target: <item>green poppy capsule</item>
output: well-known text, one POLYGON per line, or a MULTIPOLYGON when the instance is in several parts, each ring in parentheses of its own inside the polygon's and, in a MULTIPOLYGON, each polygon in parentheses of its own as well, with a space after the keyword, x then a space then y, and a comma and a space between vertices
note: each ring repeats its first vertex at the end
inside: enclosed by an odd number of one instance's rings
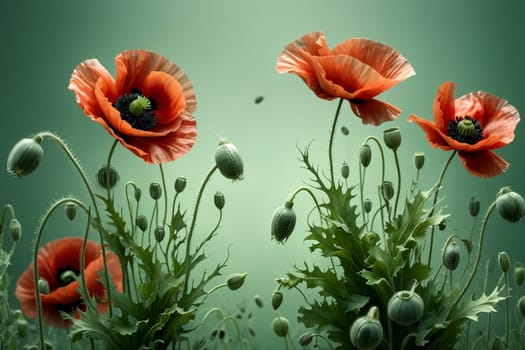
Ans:
POLYGON ((105 165, 104 165, 97 171, 96 176, 97 182, 101 187, 110 189, 114 187, 117 183, 119 179, 119 175, 116 169, 110 166, 109 168, 105 165))
POLYGON ((157 200, 161 198, 162 194, 162 189, 160 184, 156 182, 152 182, 149 188, 150 196, 153 200, 157 200))
POLYGON ((175 180, 174 186, 176 193, 180 193, 184 191, 186 187, 187 181, 188 180, 184 177, 180 176, 175 180))
POLYGON ((76 216, 77 208, 77 207, 76 203, 72 202, 68 202, 67 204, 66 202, 65 209, 66 217, 70 220, 74 220, 76 216))
POLYGON ((214 196, 214 203, 217 209, 221 210, 224 208, 225 202, 225 198, 223 193, 221 192, 216 192, 214 196))
POLYGON ((509 269, 510 265, 510 259, 508 255, 505 251, 501 251, 503 252, 499 252, 498 257, 498 263, 502 272, 505 273, 507 273, 509 269))
POLYGON ((442 256, 442 262, 445 267, 449 270, 453 271, 454 270, 458 267, 460 259, 460 254, 459 249, 457 243, 453 242, 451 242, 444 248, 442 256))
POLYGON ((517 303, 517 306, 518 310, 523 317, 525 317, 525 296, 521 296, 523 297, 520 297, 517 303))
POLYGON ((417 322, 422 318, 424 311, 424 302, 420 296, 412 290, 405 290, 395 293, 389 300, 387 309, 388 317, 395 322, 402 325, 409 326, 417 322))
POLYGON ((521 262, 516 262, 514 270, 514 280, 516 284, 516 285, 521 286, 523 283, 525 279, 525 269, 521 262))
POLYGON ((293 201, 286 201, 284 206, 277 209, 273 217, 271 229, 271 238, 275 240, 280 243, 284 243, 289 237, 293 231, 296 221, 296 215, 293 209, 293 201))
POLYGON ((414 164, 417 170, 418 170, 422 169, 424 165, 425 159, 424 153, 420 152, 416 152, 414 155, 414 164))
POLYGON ((372 155, 370 145, 366 144, 364 144, 360 146, 360 150, 359 155, 362 166, 366 168, 370 164, 372 155))
POLYGON ((10 234, 13 241, 16 242, 20 239, 21 235, 21 225, 19 221, 16 218, 12 218, 10 222, 9 229, 10 234))
POLYGON ((236 180, 242 180, 244 175, 243 172, 244 171, 243 162, 239 152, 235 146, 226 139, 219 140, 219 145, 216 151, 215 156, 215 161, 217 166, 219 170, 223 176, 229 179, 236 180))
POLYGON ((11 150, 8 156, 7 163, 7 168, 8 172, 18 177, 25 176, 33 172, 39 165, 43 157, 43 150, 40 144, 42 139, 39 135, 32 138, 24 138, 17 143, 11 150))
POLYGON ((231 274, 227 279, 226 283, 229 289, 232 290, 236 290, 242 287, 246 278, 248 274, 246 273, 234 273, 236 274, 231 274))
POLYGON ((366 315, 356 319, 351 326, 350 331, 350 339, 353 345, 360 350, 372 350, 377 348, 381 343, 383 339, 383 329, 379 319, 379 311, 377 307, 372 306, 366 315))
POLYGON ((281 291, 275 290, 272 295, 272 308, 275 310, 277 310, 280 306, 282 304, 283 298, 283 294, 281 291))
POLYGON ((289 328, 289 324, 288 320, 284 317, 277 317, 273 320, 272 325, 272 327, 276 335, 280 337, 286 337, 288 334, 289 328))
POLYGON ((496 206, 502 218, 513 223, 519 221, 525 214, 525 202, 523 198, 520 194, 511 191, 502 194, 497 197, 496 202, 496 206))
POLYGON ((398 127, 394 127, 385 130, 383 135, 384 137, 384 141, 386 146, 394 151, 396 151, 400 145, 401 143, 401 135, 400 131, 398 127))

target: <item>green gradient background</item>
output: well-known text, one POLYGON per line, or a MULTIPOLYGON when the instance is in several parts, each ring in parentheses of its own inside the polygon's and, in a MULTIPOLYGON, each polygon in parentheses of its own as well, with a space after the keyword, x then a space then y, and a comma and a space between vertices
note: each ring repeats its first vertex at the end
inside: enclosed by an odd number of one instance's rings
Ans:
MULTIPOLYGON (((0 153, 5 162, 11 146, 21 138, 43 130, 53 130, 66 140, 88 173, 93 175, 104 162, 112 140, 100 126, 84 117, 67 85, 72 69, 84 59, 97 58, 113 73, 115 55, 124 49, 143 48, 159 52, 180 66, 194 83, 198 101, 197 118, 199 135, 193 150, 178 161, 165 166, 170 187, 175 176, 187 176, 189 183, 183 199, 190 210, 198 187, 213 162, 213 156, 219 137, 226 137, 236 144, 245 161, 245 180, 233 184, 216 175, 208 186, 198 227, 202 236, 217 218, 211 201, 216 190, 224 191, 226 198, 225 218, 218 237, 207 249, 212 263, 223 259, 231 242, 229 264, 224 273, 247 271, 250 275, 244 288, 233 293, 220 292, 210 299, 209 306, 220 305, 233 312, 238 304, 252 304, 253 295, 261 294, 267 303, 275 285, 274 279, 284 275, 293 264, 314 259, 303 241, 310 200, 300 196, 296 204, 298 222, 294 233, 285 246, 270 241, 269 225, 274 211, 308 177, 297 160, 297 145, 302 147, 312 140, 312 159, 323 167, 327 165, 326 152, 330 126, 337 103, 317 99, 296 76, 275 73, 276 57, 287 43, 310 31, 324 30, 330 47, 350 37, 365 37, 385 43, 399 50, 414 65, 417 75, 382 95, 383 99, 405 110, 398 120, 379 127, 363 126, 345 103, 340 120, 351 130, 348 138, 338 134, 335 143, 335 165, 345 160, 350 163, 353 183, 357 178, 357 148, 368 134, 380 137, 385 128, 399 125, 404 136, 400 151, 406 185, 413 175, 412 158, 414 151, 425 151, 427 161, 422 173, 422 187, 428 187, 435 182, 448 155, 430 148, 419 128, 406 122, 407 115, 413 112, 429 119, 436 89, 445 79, 458 82, 458 96, 471 91, 485 90, 507 99, 523 113, 525 109, 525 44, 523 26, 524 8, 521 1, 389 1, 235 0, 213 1, 97 1, 11 1, 4 3, 0 29, 2 40, 1 68, 3 125, 0 129, 0 153), (258 106, 253 102, 257 94, 266 97, 258 106)), ((0 171, 0 203, 14 205, 24 230, 9 274, 17 276, 29 265, 34 227, 51 201, 69 193, 88 201, 75 170, 55 145, 45 142, 45 160, 33 175, 18 180, 0 171)), ((479 196, 484 209, 501 186, 510 185, 518 192, 525 193, 523 155, 525 132, 521 122, 516 129, 516 141, 497 153, 512 164, 506 174, 486 180, 471 177, 455 158, 445 178, 443 194, 447 212, 453 213, 446 232, 466 235, 472 223, 466 208, 471 195, 479 196)), ((506 250, 513 261, 525 261, 523 223, 511 225, 495 215, 489 225, 484 256, 494 258, 499 250, 506 250)), ((141 184, 146 193, 150 181, 159 179, 158 168, 147 164, 119 146, 113 161, 123 181, 132 180, 141 184)), ((256 342, 262 348, 280 340, 269 330, 273 312, 267 307, 254 315, 256 342)), ((67 235, 81 235, 82 225, 57 217, 51 220, 43 238, 44 242, 67 235)), ((288 300, 281 314, 293 321, 299 299, 288 300)), ((435 256, 446 236, 439 232, 435 256)), ((302 333, 303 327, 293 324, 293 336, 302 333)), ((394 168, 389 168, 389 177, 395 181, 394 168)))

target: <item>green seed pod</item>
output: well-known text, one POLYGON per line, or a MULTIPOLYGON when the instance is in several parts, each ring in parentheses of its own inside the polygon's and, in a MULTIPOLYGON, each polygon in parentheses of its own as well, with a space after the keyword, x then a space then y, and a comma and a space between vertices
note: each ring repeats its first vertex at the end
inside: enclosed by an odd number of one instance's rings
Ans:
POLYGON ((254 297, 255 303, 259 308, 263 308, 264 305, 262 297, 259 295, 257 295, 254 297))
POLYGON ((507 273, 509 269, 510 265, 510 260, 508 254, 504 251, 498 253, 498 263, 502 272, 505 273, 507 273))
POLYGON ((148 221, 146 216, 141 214, 137 216, 136 220, 136 224, 142 232, 145 232, 148 226, 148 221))
POLYGON ((376 306, 371 307, 366 316, 360 317, 354 321, 350 329, 350 339, 353 345, 360 350, 372 350, 377 348, 381 343, 383 339, 383 329, 379 319, 379 312, 376 306))
POLYGON ((16 326, 17 334, 19 338, 25 338, 28 332, 28 321, 22 318, 18 318, 16 321, 16 326))
POLYGON ((281 291, 275 290, 272 295, 272 306, 274 310, 277 310, 280 306, 282 304, 283 298, 283 294, 281 291))
POLYGON ((372 201, 368 198, 364 200, 363 204, 363 208, 365 213, 370 213, 372 209, 372 201))
POLYGON ((226 282, 227 285, 230 290, 236 290, 242 287, 247 276, 247 273, 238 273, 234 274, 231 274, 228 278, 226 282))
POLYGON ((298 343, 302 346, 306 346, 310 344, 312 341, 314 337, 314 334, 313 334, 309 332, 302 334, 298 339, 298 343))
POLYGON ((480 208, 480 203, 478 199, 474 197, 471 197, 469 204, 469 212, 471 216, 475 217, 478 215, 480 208))
POLYGON ((110 189, 114 187, 117 183, 119 179, 119 175, 115 168, 111 167, 108 169, 106 165, 104 165, 97 171, 96 176, 97 182, 101 187, 110 189))
POLYGON ((40 144, 43 139, 38 135, 32 138, 24 138, 17 143, 15 145, 11 150, 8 156, 7 163, 7 171, 12 174, 18 177, 25 176, 33 172, 39 165, 43 157, 43 150, 40 144))
POLYGON ((141 194, 142 192, 140 188, 136 187, 135 187, 134 191, 134 195, 136 202, 139 202, 141 198, 141 194))
POLYGON ((174 186, 176 193, 180 193, 184 191, 186 187, 187 183, 187 179, 185 177, 179 176, 175 181, 174 186))
POLYGON ((521 195, 515 192, 506 192, 506 193, 499 195, 496 200, 496 206, 502 218, 513 223, 519 221, 525 214, 525 202, 521 195))
POLYGON ((216 151, 215 156, 215 161, 217 166, 219 170, 223 176, 229 179, 236 180, 243 180, 243 162, 239 152, 235 146, 231 143, 225 139, 219 140, 219 145, 216 151))
POLYGON ((65 209, 66 217, 71 221, 75 219, 77 210, 77 206, 76 203, 72 202, 68 202, 67 204, 66 202, 65 209))
POLYGON ((381 187, 383 195, 386 200, 391 200, 393 197, 395 192, 394 191, 393 185, 392 182, 387 180, 388 181, 384 181, 382 187, 381 187))
POLYGON ((160 243, 163 239, 165 236, 165 231, 163 227, 161 226, 155 227, 154 234, 156 241, 160 243))
POLYGON ((416 152, 414 155, 414 164, 417 170, 418 170, 422 169, 424 165, 425 159, 424 153, 420 152, 416 152))
POLYGON ((49 294, 49 285, 48 281, 44 278, 40 277, 38 281, 38 283, 37 287, 40 294, 49 294))
POLYGON ((288 334, 289 328, 289 324, 288 320, 284 317, 277 317, 273 320, 272 325, 272 327, 276 335, 280 337, 286 337, 288 334))
POLYGON ((366 144, 362 144, 360 147, 360 150, 359 155, 362 166, 366 168, 370 164, 372 155, 370 145, 366 144))
POLYGON ((453 271, 454 270, 458 267, 460 259, 460 255, 459 248, 456 242, 452 241, 454 242, 451 242, 443 249, 442 260, 443 265, 449 270, 453 271))
POLYGON ((407 326, 414 324, 422 318, 424 311, 424 302, 420 296, 412 290, 404 290, 396 293, 389 299, 387 310, 389 318, 396 323, 407 326))
POLYGON ((401 143, 401 135, 400 131, 398 127, 394 127, 385 130, 383 135, 385 144, 386 146, 394 151, 396 151, 400 145, 401 143))
POLYGON ((343 162, 341 169, 341 175, 344 179, 348 179, 349 175, 349 166, 347 162, 343 162))
POLYGON ((523 283, 525 279, 525 269, 521 262, 516 262, 514 270, 514 280, 516 284, 516 285, 521 286, 523 283))
POLYGON ((284 206, 277 209, 273 217, 271 229, 271 238, 276 240, 278 242, 284 244, 291 234, 295 226, 296 220, 296 215, 293 209, 293 201, 286 201, 284 206))
POLYGON ((13 241, 16 242, 20 239, 21 235, 21 225, 19 221, 16 218, 12 218, 10 222, 9 229, 10 234, 13 241))
POLYGON ((224 194, 221 192, 216 192, 214 196, 214 203, 217 209, 221 210, 224 208, 225 202, 224 194))
POLYGON ((152 182, 149 187, 149 190, 150 196, 153 200, 157 200, 161 198, 162 194, 162 189, 160 184, 156 182, 152 182))
POLYGON ((518 310, 523 317, 525 317, 525 296, 521 296, 523 297, 520 297, 517 303, 517 306, 518 310))

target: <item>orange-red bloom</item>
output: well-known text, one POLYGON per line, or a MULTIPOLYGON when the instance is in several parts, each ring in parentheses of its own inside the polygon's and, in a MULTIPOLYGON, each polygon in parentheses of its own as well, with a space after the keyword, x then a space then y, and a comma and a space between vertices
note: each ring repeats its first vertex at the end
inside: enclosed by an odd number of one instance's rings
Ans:
POLYGON ((77 102, 87 116, 100 124, 125 147, 149 163, 163 163, 175 160, 190 150, 196 138, 196 123, 192 114, 196 108, 196 101, 193 86, 183 71, 176 65, 157 53, 143 50, 129 50, 121 53, 115 58, 116 68, 116 76, 115 81, 97 59, 89 59, 78 65, 73 72, 70 80, 69 89, 75 92, 77 102))
POLYGON ((386 121, 392 120, 400 114, 401 110, 390 104, 375 99, 376 96, 416 73, 408 61, 394 49, 381 43, 366 39, 354 38, 341 43, 330 50, 326 43, 324 34, 320 32, 312 32, 287 45, 284 51, 279 55, 276 68, 279 73, 296 73, 318 97, 328 100, 339 98, 348 100, 354 113, 361 118, 363 123, 378 125, 386 121))
POLYGON ((505 100, 489 93, 480 91, 472 92, 458 98, 454 99, 456 84, 452 82, 444 82, 439 88, 433 104, 434 123, 414 115, 409 116, 408 120, 417 124, 426 134, 427 139, 434 148, 440 148, 446 151, 451 150, 456 150, 465 167, 471 174, 481 177, 491 177, 503 173, 510 166, 505 160, 495 154, 492 150, 505 146, 514 139, 514 130, 520 119, 517 109, 505 100))
MULTIPOLYGON (((55 327, 66 328, 71 326, 71 321, 63 319, 60 314, 60 310, 78 317, 78 308, 85 309, 85 305, 78 291, 79 285, 74 276, 80 276, 80 259, 83 240, 77 237, 68 237, 50 242, 40 249, 38 253, 38 269, 40 278, 47 280, 49 287, 49 294, 41 294, 44 323, 55 327)), ((105 312, 107 308, 106 295, 105 289, 99 280, 98 271, 103 271, 103 260, 99 244, 87 240, 84 271, 87 289, 91 297, 95 296, 100 312, 105 312)), ((17 282, 15 294, 21 305, 22 311, 28 317, 36 319, 37 315, 33 269, 33 263, 28 268, 20 277, 17 282)), ((106 256, 108 270, 117 289, 122 291, 122 277, 121 266, 118 258, 114 253, 107 251, 106 256)))

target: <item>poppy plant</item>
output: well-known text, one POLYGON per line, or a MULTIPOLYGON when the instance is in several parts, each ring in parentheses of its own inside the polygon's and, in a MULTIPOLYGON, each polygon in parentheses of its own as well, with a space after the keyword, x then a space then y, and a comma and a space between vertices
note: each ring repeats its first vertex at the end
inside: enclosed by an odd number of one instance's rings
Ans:
MULTIPOLYGON (((38 270, 40 278, 47 281, 47 290, 41 291, 41 299, 43 315, 43 322, 49 325, 60 328, 67 328, 71 326, 71 321, 63 319, 60 313, 61 311, 78 317, 78 308, 84 311, 85 305, 78 291, 79 285, 77 279, 80 275, 80 259, 83 240, 77 237, 68 237, 52 241, 40 249, 38 255, 38 270)), ((95 298, 100 312, 105 312, 108 304, 105 300, 106 292, 100 281, 99 271, 103 271, 103 258, 101 254, 100 245, 92 241, 87 241, 86 246, 84 271, 86 286, 90 296, 95 298)), ((37 314, 33 268, 32 264, 22 274, 17 282, 15 294, 21 305, 22 311, 27 317, 36 318, 37 314)), ((106 252, 106 259, 109 271, 117 290, 122 291, 122 277, 121 266, 118 258, 113 252, 106 252)))
POLYGON ((110 74, 96 59, 85 60, 74 69, 70 80, 69 89, 75 92, 77 102, 87 116, 104 127, 106 131, 128 149, 148 163, 159 164, 175 160, 190 150, 196 138, 196 122, 192 114, 196 108, 196 100, 192 84, 183 71, 176 65, 157 53, 144 50, 129 50, 120 53, 115 57, 116 69, 116 76, 114 80, 110 74))
POLYGON ((517 109, 505 100, 487 92, 480 91, 468 93, 454 100, 456 84, 452 82, 444 82, 438 89, 433 106, 434 122, 413 115, 409 116, 408 120, 417 124, 425 133, 428 140, 432 146, 446 151, 455 150, 466 168, 471 174, 480 177, 492 177, 505 172, 509 165, 506 161, 493 152, 494 149, 500 148, 513 141, 515 128, 520 119, 517 109))
POLYGON ((328 100, 339 98, 348 100, 355 115, 361 118, 363 123, 377 125, 395 119, 402 111, 397 107, 382 101, 375 99, 375 97, 395 85, 414 75, 415 71, 406 58, 390 47, 375 41, 359 38, 353 38, 340 43, 331 50, 327 46, 324 34, 320 32, 312 32, 287 45, 284 51, 279 55, 276 68, 279 73, 296 73, 318 97, 328 100))

